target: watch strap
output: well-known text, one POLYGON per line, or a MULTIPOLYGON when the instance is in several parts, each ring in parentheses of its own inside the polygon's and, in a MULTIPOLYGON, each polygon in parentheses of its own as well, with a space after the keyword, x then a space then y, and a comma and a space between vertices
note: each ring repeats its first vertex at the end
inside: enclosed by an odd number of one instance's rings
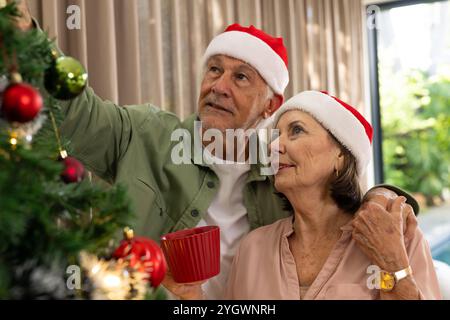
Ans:
POLYGON ((413 274, 411 266, 408 266, 408 267, 399 271, 395 272, 394 271, 394 275, 396 283, 405 278, 413 274))

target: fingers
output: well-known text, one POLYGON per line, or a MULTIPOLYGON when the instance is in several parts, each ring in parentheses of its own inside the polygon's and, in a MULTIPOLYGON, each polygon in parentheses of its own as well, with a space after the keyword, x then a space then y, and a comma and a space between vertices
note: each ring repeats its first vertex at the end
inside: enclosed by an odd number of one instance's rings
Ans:
POLYGON ((171 287, 172 286, 176 283, 173 278, 169 270, 168 270, 165 275, 165 276, 162 281, 163 286, 167 288, 171 287))
POLYGON ((368 220, 370 216, 381 215, 389 214, 386 210, 384 206, 377 202, 373 201, 368 201, 364 203, 363 203, 360 209, 356 212, 354 221, 355 219, 361 218, 367 221, 368 220))
POLYGON ((397 198, 393 202, 391 210, 389 210, 390 213, 401 218, 402 222, 403 220, 403 211, 406 207, 406 201, 407 199, 403 196, 401 196, 397 198))
POLYGON ((393 220, 392 214, 387 211, 382 205, 377 202, 368 201, 364 204, 357 213, 353 219, 352 224, 355 230, 363 235, 368 238, 371 238, 373 234, 380 232, 381 225, 383 225, 387 222, 393 220))
POLYGON ((376 202, 369 201, 364 204, 357 213, 354 218, 352 222, 353 227, 359 232, 367 236, 369 236, 378 229, 377 223, 382 219, 387 219, 386 215, 390 215, 383 206, 376 202))
POLYGON ((364 246, 367 242, 367 240, 358 230, 354 229, 352 233, 352 238, 359 244, 363 244, 364 246))
POLYGON ((197 300, 203 298, 203 292, 201 286, 203 282, 187 283, 177 283, 173 278, 171 274, 167 274, 162 282, 163 286, 174 295, 183 300, 197 300))
POLYGON ((410 204, 405 203, 404 214, 406 222, 407 223, 412 223, 410 224, 416 223, 417 225, 417 218, 414 212, 414 210, 410 204))
POLYGON ((166 274, 162 282, 162 283, 166 288, 170 290, 171 289, 183 287, 189 288, 187 287, 193 287, 200 286, 207 282, 207 280, 197 281, 198 282, 184 283, 180 283, 176 282, 171 273, 168 269, 166 273, 166 274))
POLYGON ((386 188, 379 187, 371 190, 364 196, 363 203, 371 201, 371 202, 375 202, 377 203, 386 209, 388 209, 395 198, 397 198, 397 194, 394 192, 386 188))
POLYGON ((405 204, 404 215, 403 213, 404 219, 404 231, 405 239, 412 239, 416 231, 418 225, 418 221, 413 209, 409 204, 405 204))
POLYGON ((353 218, 352 225, 353 227, 355 232, 366 234, 366 233, 370 233, 369 227, 367 225, 365 221, 366 218, 364 217, 359 217, 354 219, 353 218))

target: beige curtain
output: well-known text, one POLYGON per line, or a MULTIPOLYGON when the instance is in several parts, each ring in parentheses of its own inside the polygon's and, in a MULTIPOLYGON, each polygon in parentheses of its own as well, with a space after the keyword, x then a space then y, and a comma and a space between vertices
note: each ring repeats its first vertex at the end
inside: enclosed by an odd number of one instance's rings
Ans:
POLYGON ((101 97, 123 104, 150 102, 174 112, 183 118, 195 111, 201 73, 201 56, 209 41, 229 24, 236 22, 246 25, 252 24, 272 34, 284 37, 290 57, 289 67, 291 80, 286 93, 287 98, 302 90, 309 89, 327 90, 352 103, 362 110, 364 101, 362 35, 362 15, 361 0, 136 0, 28 0, 34 15, 52 36, 57 36, 59 45, 64 52, 79 59, 88 68, 91 85, 101 97), (66 29, 67 7, 74 4, 81 8, 81 30, 70 30, 66 29))

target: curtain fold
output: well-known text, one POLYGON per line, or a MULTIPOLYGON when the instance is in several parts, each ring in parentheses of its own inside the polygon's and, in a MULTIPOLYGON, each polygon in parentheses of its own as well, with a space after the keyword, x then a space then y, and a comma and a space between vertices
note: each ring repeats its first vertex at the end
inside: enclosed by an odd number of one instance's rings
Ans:
POLYGON ((244 25, 252 24, 272 34, 284 37, 289 56, 290 83, 286 91, 286 99, 303 89, 328 90, 364 111, 363 58, 363 39, 362 35, 363 21, 361 0, 130 0, 28 0, 34 15, 51 36, 57 36, 58 43, 64 52, 79 59, 88 69, 91 85, 100 96, 121 104, 129 104, 149 102, 171 111, 183 118, 196 111, 197 99, 202 69, 201 57, 209 41, 231 23, 238 22, 244 25), (66 26, 68 5, 78 5, 81 10, 81 30, 68 30, 66 26))

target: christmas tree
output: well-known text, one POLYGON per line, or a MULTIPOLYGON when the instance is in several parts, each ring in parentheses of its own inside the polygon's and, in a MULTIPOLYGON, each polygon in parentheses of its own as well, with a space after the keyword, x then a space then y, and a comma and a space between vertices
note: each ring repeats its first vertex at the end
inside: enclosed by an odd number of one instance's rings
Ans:
POLYGON ((148 292, 148 282, 157 287, 161 279, 149 279, 155 268, 155 260, 160 263, 158 278, 164 277, 165 263, 154 243, 133 238, 131 230, 126 230, 127 239, 113 254, 114 240, 133 216, 124 187, 118 186, 109 187, 92 182, 81 163, 71 157, 70 143, 60 137, 58 130, 62 117, 58 104, 59 99, 71 99, 81 92, 86 85, 87 75, 83 68, 75 59, 60 55, 45 33, 38 30, 23 32, 14 27, 14 19, 19 14, 14 4, 10 4, 0 9, 0 299, 99 298, 124 299, 143 298, 148 292), (135 243, 140 243, 139 250, 135 250, 135 243), (77 278, 78 267, 83 275, 77 278), (149 261, 149 251, 153 260, 149 261))

